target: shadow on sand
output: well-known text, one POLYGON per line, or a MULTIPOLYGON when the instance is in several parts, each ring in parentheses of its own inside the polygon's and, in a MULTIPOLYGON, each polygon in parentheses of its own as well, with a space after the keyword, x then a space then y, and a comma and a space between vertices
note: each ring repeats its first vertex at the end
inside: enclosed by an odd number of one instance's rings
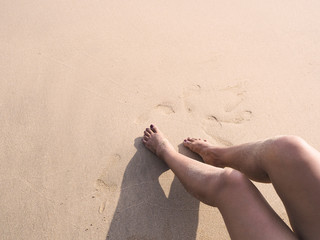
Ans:
MULTIPOLYGON (((145 148, 141 142, 141 138, 135 138, 135 146, 137 151, 127 166, 122 180, 120 197, 106 238, 108 240, 126 240, 173 239, 177 239, 192 240, 196 239, 196 233, 198 224, 199 202, 185 191, 179 180, 175 176, 171 185, 170 192, 167 198, 159 182, 159 176, 169 169, 166 164, 145 148)), ((180 153, 183 146, 179 146, 180 153)))

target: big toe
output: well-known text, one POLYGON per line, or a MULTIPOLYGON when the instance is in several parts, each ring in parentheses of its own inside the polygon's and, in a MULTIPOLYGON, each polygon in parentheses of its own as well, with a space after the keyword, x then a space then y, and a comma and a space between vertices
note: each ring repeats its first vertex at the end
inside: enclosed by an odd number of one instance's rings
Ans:
POLYGON ((186 147, 191 148, 192 145, 194 141, 194 139, 188 138, 184 140, 183 145, 186 147))
POLYGON ((150 127, 151 130, 155 133, 159 132, 159 129, 157 128, 158 127, 153 124, 151 124, 150 127))

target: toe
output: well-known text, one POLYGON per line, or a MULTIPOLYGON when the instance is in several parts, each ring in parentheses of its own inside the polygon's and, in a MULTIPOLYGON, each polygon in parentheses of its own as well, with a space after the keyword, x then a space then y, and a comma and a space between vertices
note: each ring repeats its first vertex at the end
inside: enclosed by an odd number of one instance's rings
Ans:
POLYGON ((150 133, 148 131, 144 131, 144 136, 150 137, 150 133))
POLYGON ((156 133, 158 132, 158 129, 155 125, 151 124, 150 127, 153 132, 156 133))
POLYGON ((149 133, 151 135, 153 133, 151 129, 150 128, 146 128, 145 132, 149 133))
POLYGON ((188 148, 190 148, 190 147, 192 143, 193 142, 191 142, 186 139, 185 139, 183 143, 184 146, 188 148))
POLYGON ((149 139, 149 137, 148 136, 144 136, 143 139, 143 140, 148 141, 149 139))

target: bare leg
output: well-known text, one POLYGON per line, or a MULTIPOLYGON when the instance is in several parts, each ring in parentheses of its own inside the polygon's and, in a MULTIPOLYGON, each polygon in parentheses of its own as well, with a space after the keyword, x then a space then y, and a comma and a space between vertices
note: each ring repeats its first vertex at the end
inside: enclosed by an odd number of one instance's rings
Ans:
POLYGON ((260 193, 250 181, 248 178, 238 171, 230 168, 223 169, 211 166, 194 160, 178 153, 174 149, 158 128, 152 126, 151 128, 147 128, 144 133, 143 142, 146 147, 166 162, 179 179, 186 189, 190 193, 201 201, 212 206, 218 207, 226 223, 231 239, 296 239, 293 233, 277 215, 267 203, 260 193))
POLYGON ((299 238, 306 239, 319 239, 320 235, 320 153, 313 148, 300 138, 293 136, 282 136, 263 141, 225 148, 214 147, 203 141, 189 138, 185 140, 184 145, 201 155, 206 163, 221 167, 231 167, 242 172, 251 179, 262 182, 272 182, 276 190, 283 202, 286 208, 292 227, 299 238))

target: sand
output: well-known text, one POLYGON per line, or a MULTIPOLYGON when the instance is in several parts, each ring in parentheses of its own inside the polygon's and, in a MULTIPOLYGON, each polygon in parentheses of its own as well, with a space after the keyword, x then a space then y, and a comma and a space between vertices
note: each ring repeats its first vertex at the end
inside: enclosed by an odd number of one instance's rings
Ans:
MULTIPOLYGON (((151 123, 157 124, 180 152, 196 158, 180 144, 184 138, 190 136, 205 138, 214 143, 228 146, 282 134, 294 134, 303 137, 313 146, 320 149, 320 139, 317 128, 320 117, 320 32, 320 1, 172 1, 135 0, 131 1, 52 1, 16 1, 2 0, 0 11, 0 189, 0 239, 96 239, 100 240, 109 239, 230 239, 218 209, 204 205, 188 195, 170 170, 141 144, 141 137, 145 128, 151 123)), ((271 185, 256 184, 262 193, 284 221, 289 222, 283 206, 271 185)))

